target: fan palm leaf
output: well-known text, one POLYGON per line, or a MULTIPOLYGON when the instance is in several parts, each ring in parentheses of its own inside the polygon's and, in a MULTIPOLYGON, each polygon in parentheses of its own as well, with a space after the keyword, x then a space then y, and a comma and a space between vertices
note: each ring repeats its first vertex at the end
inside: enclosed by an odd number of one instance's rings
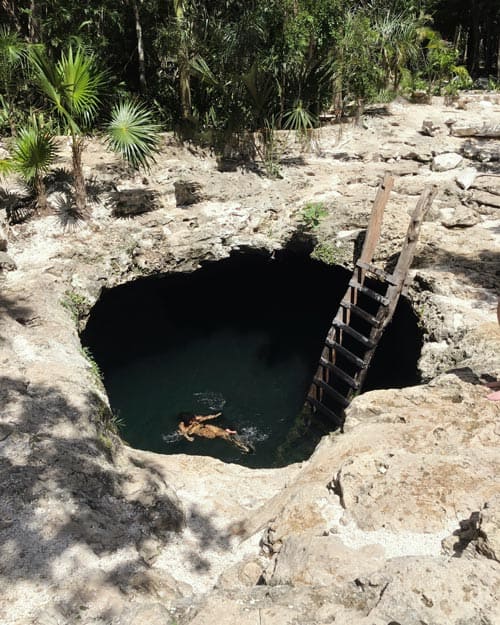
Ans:
POLYGON ((80 134, 85 128, 89 127, 96 115, 101 102, 100 93, 104 79, 104 75, 96 69, 94 56, 80 47, 74 48, 70 46, 67 52, 63 52, 58 62, 54 64, 39 50, 34 51, 32 58, 40 88, 50 101, 58 115, 62 117, 73 135, 80 134))
POLYGON ((15 169, 20 172, 24 179, 28 182, 32 182, 39 176, 49 170, 57 156, 58 152, 55 140, 51 133, 43 127, 43 122, 34 119, 26 126, 21 128, 15 142, 12 157, 15 169))
POLYGON ((122 101, 115 106, 112 112, 111 120, 107 127, 107 143, 110 149, 118 153, 134 167, 141 167, 148 168, 154 160, 154 155, 158 152, 160 127, 154 123, 151 114, 143 105, 130 101, 122 101))

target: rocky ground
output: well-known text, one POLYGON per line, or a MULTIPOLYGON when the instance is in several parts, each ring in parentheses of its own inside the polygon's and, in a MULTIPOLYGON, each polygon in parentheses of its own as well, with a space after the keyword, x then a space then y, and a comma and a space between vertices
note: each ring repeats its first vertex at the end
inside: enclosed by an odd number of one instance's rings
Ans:
MULTIPOLYGON (((500 126, 500 95, 473 94, 453 104, 412 105, 403 100, 368 111, 358 129, 351 124, 325 126, 308 152, 290 139, 281 154, 280 179, 272 179, 236 160, 226 172, 213 155, 178 143, 166 134, 158 163, 147 175, 132 175, 96 141, 89 144, 86 155, 86 173, 93 199, 91 219, 78 221, 68 206, 62 173, 51 189, 52 213, 18 225, 0 224, 0 419, 0 622, 10 625, 142 625, 179 624, 306 625, 495 625, 500 622, 500 404, 489 402, 482 381, 500 376, 500 332, 495 313, 499 287, 500 221, 500 141, 455 135, 457 127, 500 126), (397 178, 387 210, 376 261, 389 269, 408 225, 408 216, 425 184, 437 184, 440 190, 422 231, 408 294, 427 334, 420 365, 427 384, 402 390, 375 391, 356 398, 348 412, 345 433, 325 437, 309 461, 278 470, 252 470, 203 457, 165 456, 129 449, 115 436, 104 389, 80 347, 77 328, 103 288, 157 272, 195 270, 203 261, 224 258, 235 250, 258 249, 267 254, 296 242, 306 204, 320 201, 328 213, 308 236, 320 258, 350 267, 356 239, 366 225, 377 186, 387 170, 397 178), (181 191, 193 204, 177 206, 181 191)), ((14 206, 20 188, 10 179, 3 195, 4 208, 14 206)), ((67 165, 67 145, 62 141, 61 165, 67 165)))

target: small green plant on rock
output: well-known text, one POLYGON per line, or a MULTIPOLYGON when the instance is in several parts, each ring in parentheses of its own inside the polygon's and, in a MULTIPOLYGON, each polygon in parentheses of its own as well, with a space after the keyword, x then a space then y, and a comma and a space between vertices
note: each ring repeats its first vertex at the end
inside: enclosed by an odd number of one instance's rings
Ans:
POLYGON ((313 229, 318 227, 320 223, 322 218, 326 216, 328 212, 323 202, 308 202, 304 207, 302 211, 302 218, 305 228, 309 230, 313 229))
POLYGON ((88 347, 82 347, 82 352, 87 361, 90 366, 91 371, 93 376, 95 380, 99 385, 103 385, 103 378, 102 373, 99 366, 91 352, 88 347))
POLYGON ((122 419, 110 409, 110 407, 100 398, 95 395, 95 398, 98 403, 96 407, 95 420, 97 431, 97 441, 100 447, 108 454, 112 454, 117 445, 120 429, 124 426, 122 419))
POLYGON ((341 253, 339 249, 334 243, 324 242, 317 245, 311 254, 311 258, 315 259, 328 265, 336 265, 340 263, 341 259, 341 253))
POLYGON ((68 310, 71 314, 74 320, 77 325, 87 312, 88 307, 88 303, 86 299, 81 295, 75 291, 71 290, 67 290, 61 302, 62 306, 68 310))

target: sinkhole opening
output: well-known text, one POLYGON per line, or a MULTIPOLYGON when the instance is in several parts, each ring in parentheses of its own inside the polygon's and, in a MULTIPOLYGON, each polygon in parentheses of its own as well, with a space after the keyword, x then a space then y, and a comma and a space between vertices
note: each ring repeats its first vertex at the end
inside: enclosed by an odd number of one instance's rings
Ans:
MULTIPOLYGON (((123 421, 122 437, 133 447, 163 453, 182 453, 212 456, 251 467, 276 467, 307 459, 315 448, 322 432, 307 426, 301 417, 302 407, 322 350, 323 343, 351 275, 345 268, 325 265, 303 254, 286 251, 271 259, 258 254, 236 254, 225 260, 206 264, 194 273, 177 273, 137 280, 115 288, 104 290, 91 312, 81 339, 84 346, 89 348, 101 370, 112 408, 123 421), (211 423, 236 430, 255 450, 253 454, 243 454, 226 440, 198 438, 190 442, 176 433, 181 413, 210 414, 219 412, 223 414, 211 423)), ((380 342, 363 390, 408 386, 419 382, 418 362, 423 340, 417 317, 408 301, 402 297, 392 321, 380 342)))

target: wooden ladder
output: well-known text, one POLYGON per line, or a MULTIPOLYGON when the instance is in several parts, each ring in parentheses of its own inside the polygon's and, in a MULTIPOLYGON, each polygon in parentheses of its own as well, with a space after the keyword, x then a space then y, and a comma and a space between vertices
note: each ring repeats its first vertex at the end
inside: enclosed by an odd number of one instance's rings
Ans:
POLYGON ((406 285, 407 277, 414 255, 422 222, 438 190, 434 186, 424 190, 411 217, 410 224, 394 272, 389 274, 372 264, 373 255, 380 235, 383 213, 395 179, 386 174, 375 199, 361 255, 355 265, 352 277, 327 335, 316 372, 306 398, 306 407, 335 428, 343 426, 345 410, 354 396, 362 387, 376 349, 385 329, 393 317, 399 298, 406 285))

